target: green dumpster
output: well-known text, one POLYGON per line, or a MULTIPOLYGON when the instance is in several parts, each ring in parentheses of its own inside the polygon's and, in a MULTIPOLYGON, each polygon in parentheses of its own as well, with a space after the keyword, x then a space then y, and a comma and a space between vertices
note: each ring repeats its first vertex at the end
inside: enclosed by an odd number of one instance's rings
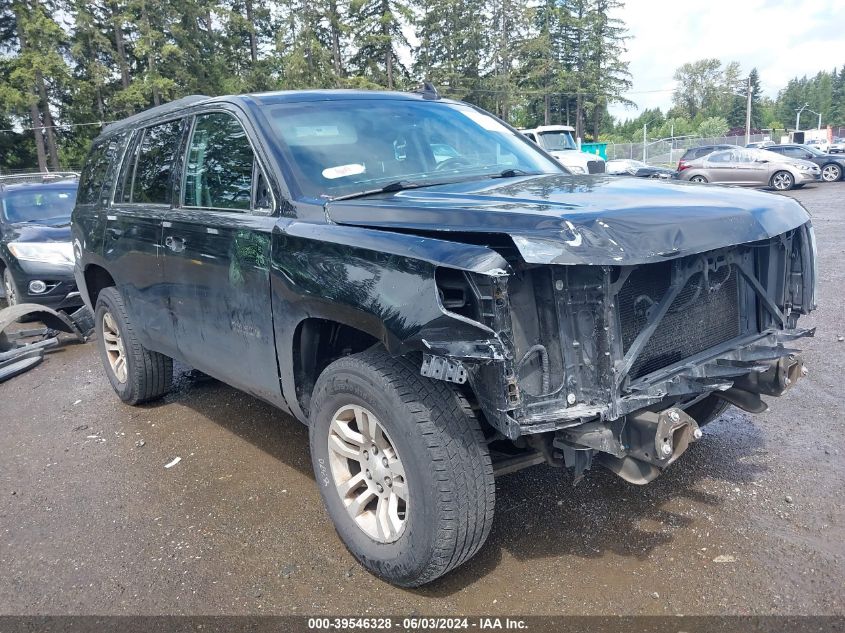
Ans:
POLYGON ((595 154, 600 156, 606 160, 607 156, 606 150, 607 146, 607 142, 596 142, 592 143, 581 143, 581 151, 587 153, 595 154))

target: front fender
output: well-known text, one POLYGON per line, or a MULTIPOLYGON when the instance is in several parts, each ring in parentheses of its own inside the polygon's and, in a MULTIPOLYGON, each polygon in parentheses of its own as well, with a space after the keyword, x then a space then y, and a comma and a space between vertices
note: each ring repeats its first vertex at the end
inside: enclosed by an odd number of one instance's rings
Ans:
MULTIPOLYGON (((505 276, 511 273, 510 266, 499 253, 487 247, 376 229, 281 220, 274 230, 271 263, 271 286, 278 355, 284 397, 297 409, 297 401, 292 367, 294 334, 299 323, 306 318, 319 318, 339 322, 371 335, 383 343, 390 353, 399 355, 414 351, 429 351, 425 343, 435 333, 448 333, 448 339, 470 341, 491 339, 491 330, 479 323, 453 315, 444 309, 439 301, 435 273, 438 267, 446 267, 482 275, 505 276)), ((301 411, 293 411, 301 419, 305 418, 301 411)))

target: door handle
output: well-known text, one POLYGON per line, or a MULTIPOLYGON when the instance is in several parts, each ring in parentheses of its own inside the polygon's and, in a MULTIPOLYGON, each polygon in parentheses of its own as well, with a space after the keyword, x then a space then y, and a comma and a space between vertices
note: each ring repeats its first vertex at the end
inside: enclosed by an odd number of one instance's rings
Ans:
POLYGON ((183 238, 171 236, 167 236, 165 239, 165 246, 174 252, 181 252, 185 250, 186 240, 183 238))

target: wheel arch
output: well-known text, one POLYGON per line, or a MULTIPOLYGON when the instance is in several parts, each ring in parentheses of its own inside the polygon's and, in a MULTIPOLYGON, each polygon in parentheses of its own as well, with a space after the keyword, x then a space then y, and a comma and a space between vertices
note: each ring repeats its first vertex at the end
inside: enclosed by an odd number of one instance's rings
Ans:
POLYGON ((291 349, 292 357, 292 374, 296 400, 305 417, 309 415, 312 394, 318 378, 325 368, 335 360, 344 356, 363 351, 379 344, 380 338, 377 333, 365 331, 360 328, 338 320, 318 317, 308 317, 301 320, 294 329, 291 349))
POLYGON ((99 294, 104 288, 116 286, 115 280, 105 268, 95 264, 91 264, 86 267, 84 271, 84 275, 85 289, 79 289, 87 295, 88 302, 92 309, 96 306, 97 299, 99 294))

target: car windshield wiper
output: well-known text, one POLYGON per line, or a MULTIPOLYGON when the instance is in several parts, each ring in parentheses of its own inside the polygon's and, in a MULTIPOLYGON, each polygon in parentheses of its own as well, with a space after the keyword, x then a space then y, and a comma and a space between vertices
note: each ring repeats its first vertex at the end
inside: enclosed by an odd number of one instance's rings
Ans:
POLYGON ((498 173, 485 175, 489 178, 511 178, 521 176, 526 176, 543 175, 539 172, 530 172, 522 169, 516 168, 508 168, 498 173))
POLYGON ((360 198, 383 193, 395 192, 427 186, 432 186, 439 183, 419 183, 411 181, 398 180, 389 183, 379 188, 346 194, 329 198, 330 202, 334 201, 345 200, 360 198))

